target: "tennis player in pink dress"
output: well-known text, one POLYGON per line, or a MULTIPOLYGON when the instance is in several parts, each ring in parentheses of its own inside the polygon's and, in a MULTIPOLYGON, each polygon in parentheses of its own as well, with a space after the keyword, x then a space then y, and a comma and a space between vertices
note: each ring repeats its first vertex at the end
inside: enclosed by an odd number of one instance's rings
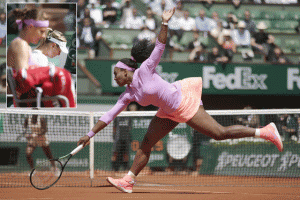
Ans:
POLYGON ((159 76, 155 69, 159 63, 164 50, 167 38, 168 22, 174 13, 175 8, 168 11, 164 11, 162 17, 162 25, 154 49, 148 41, 144 40, 135 45, 131 51, 132 59, 122 59, 116 65, 114 69, 115 80, 119 86, 123 86, 127 85, 126 91, 122 93, 116 104, 112 109, 102 116, 90 132, 79 139, 78 144, 82 144, 86 145, 93 136, 108 125, 130 102, 135 101, 144 106, 152 104, 160 108, 152 120, 145 135, 141 145, 136 154, 132 165, 127 175, 120 179, 115 179, 108 176, 107 181, 118 189, 127 193, 131 193, 137 176, 141 170, 145 167, 149 160, 151 149, 154 145, 176 127, 180 123, 186 123, 194 129, 216 140, 220 140, 250 137, 259 137, 270 141, 276 145, 279 151, 283 151, 283 147, 280 136, 274 123, 272 123, 261 129, 257 129, 239 125, 225 127, 221 125, 210 116, 204 109, 201 101, 202 87, 202 77, 197 77, 184 79, 173 83, 168 83, 159 76), (142 63, 139 69, 137 63, 142 63))

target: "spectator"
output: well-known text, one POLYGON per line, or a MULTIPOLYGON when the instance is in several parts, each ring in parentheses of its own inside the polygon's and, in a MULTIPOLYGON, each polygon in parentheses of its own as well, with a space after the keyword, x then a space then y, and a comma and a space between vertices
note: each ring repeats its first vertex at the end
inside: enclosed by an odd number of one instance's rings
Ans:
POLYGON ((198 46, 194 48, 189 55, 189 61, 198 62, 203 62, 207 61, 206 55, 205 54, 205 50, 200 46, 198 46))
POLYGON ((125 21, 125 27, 128 29, 140 29, 144 26, 144 22, 141 16, 138 16, 137 11, 136 7, 135 9, 134 7, 132 10, 132 17, 127 18, 125 21))
POLYGON ((173 17, 176 16, 174 17, 179 18, 184 17, 184 13, 182 1, 180 0, 176 3, 176 9, 174 14, 173 17))
POLYGON ((74 27, 76 27, 76 14, 75 16, 76 9, 76 5, 73 6, 71 3, 68 13, 65 16, 63 20, 64 20, 65 28, 66 26, 66 31, 74 31, 74 27))
MULTIPOLYGON (((249 127, 255 128, 259 128, 261 124, 260 123, 260 119, 259 115, 251 114, 249 115, 244 115, 237 117, 238 124, 239 122, 241 126, 242 125, 249 127)), ((254 109, 249 105, 245 107, 244 110, 249 110, 254 109)))
POLYGON ((84 11, 87 5, 87 4, 86 0, 78 0, 77 5, 77 21, 79 22, 84 19, 84 11))
POLYGON ((181 45, 179 42, 178 36, 176 35, 175 31, 171 30, 169 32, 168 40, 167 38, 167 43, 166 43, 168 48, 172 50, 180 51, 184 51, 184 47, 182 46, 181 45))
POLYGON ((210 31, 210 35, 216 40, 218 41, 220 39, 217 39, 221 36, 224 29, 223 25, 221 21, 218 21, 217 24, 217 26, 210 31))
POLYGON ((150 0, 150 4, 149 4, 151 8, 155 15, 160 16, 161 16, 164 10, 166 10, 166 4, 165 0, 158 0, 160 1, 154 0, 152 1, 150 0))
POLYGON ((117 15, 118 11, 117 8, 113 7, 112 4, 112 0, 106 0, 105 3, 106 7, 103 10, 103 19, 104 23, 110 25, 115 23, 117 19, 117 15))
POLYGON ((234 29, 232 32, 232 36, 233 40, 237 46, 238 47, 242 47, 246 48, 250 47, 251 43, 251 39, 250 32, 244 28, 246 28, 246 23, 244 21, 240 21, 238 24, 238 29, 234 29))
POLYGON ((251 14, 249 10, 245 10, 244 15, 244 21, 246 24, 246 31, 247 29, 250 33, 252 37, 253 35, 256 31, 256 26, 255 22, 251 19, 251 14))
POLYGON ((118 1, 112 0, 111 0, 112 4, 112 7, 117 8, 115 9, 120 10, 121 6, 121 5, 118 1))
POLYGON ((298 24, 295 28, 296 33, 300 34, 298 33, 300 33, 300 21, 299 19, 298 24))
POLYGON ((1 65, 0 63, 0 93, 5 93, 6 95, 6 87, 7 89, 6 84, 7 80, 6 79, 6 63, 2 63, 1 65))
POLYGON ((177 37, 178 41, 180 41, 182 37, 184 31, 183 30, 182 28, 181 30, 181 26, 182 26, 180 22, 180 18, 178 18, 173 15, 173 16, 168 23, 169 31, 173 33, 170 34, 175 34, 177 37))
POLYGON ((202 36, 200 38, 200 32, 198 31, 194 31, 193 34, 193 41, 192 41, 189 43, 187 48, 190 50, 192 50, 197 47, 201 47, 202 50, 206 49, 207 45, 206 41, 203 41, 207 39, 206 38, 202 36))
POLYGON ((7 33, 6 24, 6 15, 3 11, 0 15, 0 45, 2 44, 6 44, 5 39, 6 41, 6 31, 7 33))
POLYGON ((206 7, 208 9, 210 9, 212 6, 214 2, 214 0, 201 0, 201 2, 205 8, 206 7))
POLYGON ((228 57, 224 55, 221 52, 220 54, 219 48, 215 46, 215 47, 212 48, 212 53, 211 51, 208 55, 208 60, 206 60, 210 63, 216 64, 220 63, 223 64, 227 63, 229 59, 228 58, 228 57))
POLYGON ((206 13, 204 9, 200 9, 199 14, 200 15, 196 17, 195 20, 197 30, 202 31, 203 31, 207 32, 212 30, 212 26, 211 19, 207 17, 206 18, 206 13))
POLYGON ((221 45, 223 49, 228 50, 230 50, 234 52, 232 53, 236 53, 236 47, 237 47, 231 36, 231 30, 225 29, 223 35, 224 33, 224 39, 223 43, 219 44, 221 45))
POLYGON ((162 14, 164 10, 169 10, 175 7, 177 5, 172 1, 174 0, 150 0, 149 3, 150 6, 153 11, 156 15, 160 17, 162 14))
POLYGON ((196 30, 196 28, 195 19, 191 17, 190 18, 190 14, 188 10, 185 10, 184 13, 184 17, 179 18, 178 21, 178 22, 180 25, 181 30, 185 31, 189 31, 196 30))
POLYGON ((255 56, 254 55, 253 51, 251 49, 251 36, 249 31, 244 28, 246 28, 246 24, 244 21, 240 21, 238 24, 238 29, 233 30, 231 35, 236 46, 241 49, 241 51, 243 58, 247 60, 248 60, 255 56))
POLYGON ((234 53, 236 53, 236 45, 231 37, 231 31, 227 29, 225 29, 224 32, 224 39, 223 43, 220 44, 222 47, 224 51, 224 54, 227 58, 228 56, 228 62, 232 62, 231 61, 233 57, 234 53))
POLYGON ((146 26, 145 25, 142 29, 142 31, 138 34, 137 39, 139 41, 140 41, 144 39, 148 39, 150 41, 154 44, 156 40, 156 34, 146 26))
POLYGON ((241 4, 241 0, 232 0, 232 3, 233 5, 236 10, 240 8, 241 4))
POLYGON ((274 42, 275 38, 271 35, 265 32, 265 29, 267 29, 267 27, 265 23, 264 22, 260 22, 257 26, 258 32, 254 33, 254 34, 251 40, 251 44, 252 48, 255 53, 262 53, 266 58, 269 54, 270 49, 274 44, 274 42))
POLYGON ((90 13, 90 17, 93 19, 96 26, 99 25, 101 25, 103 22, 103 14, 101 9, 97 8, 96 9, 96 5, 94 2, 92 5, 91 3, 90 13))
POLYGON ((284 133, 284 140, 290 140, 294 138, 296 138, 295 141, 299 137, 297 133, 298 133, 298 130, 299 126, 298 121, 294 115, 284 114, 282 116, 281 114, 280 120, 282 125, 282 129, 284 133))
POLYGON ((157 22, 155 18, 154 19, 154 14, 151 9, 150 6, 147 10, 146 14, 146 18, 144 22, 145 26, 147 26, 151 31, 155 31, 157 27, 157 22))
POLYGON ((227 18, 225 22, 224 23, 224 27, 225 29, 229 29, 233 30, 235 29, 238 22, 238 20, 236 16, 231 12, 227 14, 227 18))
POLYGON ((125 0, 124 4, 121 7, 121 15, 120 24, 122 28, 123 26, 124 28, 125 24, 126 19, 134 17, 133 16, 133 11, 132 11, 134 7, 132 5, 131 0, 125 0))
POLYGON ((218 27, 218 22, 224 23, 223 22, 219 17, 219 15, 215 10, 212 14, 211 23, 211 30, 212 30, 218 27))
POLYGON ((93 18, 91 17, 90 13, 90 9, 86 7, 84 10, 83 15, 83 20, 82 18, 79 22, 79 25, 83 27, 84 26, 83 22, 85 18, 91 19, 90 20, 91 26, 95 26, 95 22, 93 18))
POLYGON ((293 64, 284 54, 280 48, 281 47, 275 47, 273 51, 271 49, 270 51, 270 55, 268 57, 268 61, 275 64, 293 64))
POLYGON ((91 25, 91 22, 89 18, 85 18, 83 21, 84 26, 83 27, 80 31, 80 43, 82 47, 85 47, 89 49, 89 58, 94 58, 96 50, 97 44, 96 44, 101 38, 102 33, 99 31, 97 31, 96 27, 91 25))

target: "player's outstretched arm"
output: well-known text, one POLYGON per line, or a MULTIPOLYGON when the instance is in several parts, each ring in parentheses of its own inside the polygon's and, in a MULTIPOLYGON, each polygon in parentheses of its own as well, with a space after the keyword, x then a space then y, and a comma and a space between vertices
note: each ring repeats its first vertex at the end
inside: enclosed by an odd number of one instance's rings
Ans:
MULTIPOLYGON (((106 127, 107 125, 106 123, 100 120, 99 120, 94 127, 93 126, 92 132, 96 134, 97 133, 106 127)), ((84 147, 88 144, 89 144, 90 137, 88 135, 84 135, 86 136, 81 137, 78 142, 77 145, 83 144, 83 148, 84 147)))

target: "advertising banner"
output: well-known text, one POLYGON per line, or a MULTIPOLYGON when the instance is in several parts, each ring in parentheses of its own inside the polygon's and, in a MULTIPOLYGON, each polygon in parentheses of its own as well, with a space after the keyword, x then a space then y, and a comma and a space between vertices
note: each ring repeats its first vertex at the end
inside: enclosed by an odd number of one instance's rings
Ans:
MULTIPOLYGON (((156 70, 163 79, 171 83, 189 77, 203 77, 203 94, 215 94, 238 95, 242 94, 271 95, 299 95, 300 91, 300 66, 294 65, 279 65, 257 64, 227 64, 225 68, 220 65, 200 63, 174 63, 162 62, 157 66, 156 70)), ((117 61, 95 60, 86 60, 86 66, 91 73, 95 76, 97 80, 101 83, 103 92, 121 92, 125 91, 125 87, 119 87, 114 80, 113 74, 113 70, 117 61)))
POLYGON ((256 143, 254 142, 247 142, 247 143, 232 145, 220 145, 210 144, 208 148, 211 153, 210 156, 203 157, 203 164, 200 171, 201 174, 225 175, 244 176, 259 176, 282 177, 300 177, 300 145, 294 142, 289 142, 284 144, 285 151, 280 153, 273 144, 265 142, 256 143))

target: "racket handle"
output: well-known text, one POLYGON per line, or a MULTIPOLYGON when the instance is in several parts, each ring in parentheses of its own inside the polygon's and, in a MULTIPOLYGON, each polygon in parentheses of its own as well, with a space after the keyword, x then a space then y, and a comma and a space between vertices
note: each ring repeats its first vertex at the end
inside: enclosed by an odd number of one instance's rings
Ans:
POLYGON ((77 147, 70 153, 72 156, 79 152, 83 147, 83 144, 82 144, 77 147))

